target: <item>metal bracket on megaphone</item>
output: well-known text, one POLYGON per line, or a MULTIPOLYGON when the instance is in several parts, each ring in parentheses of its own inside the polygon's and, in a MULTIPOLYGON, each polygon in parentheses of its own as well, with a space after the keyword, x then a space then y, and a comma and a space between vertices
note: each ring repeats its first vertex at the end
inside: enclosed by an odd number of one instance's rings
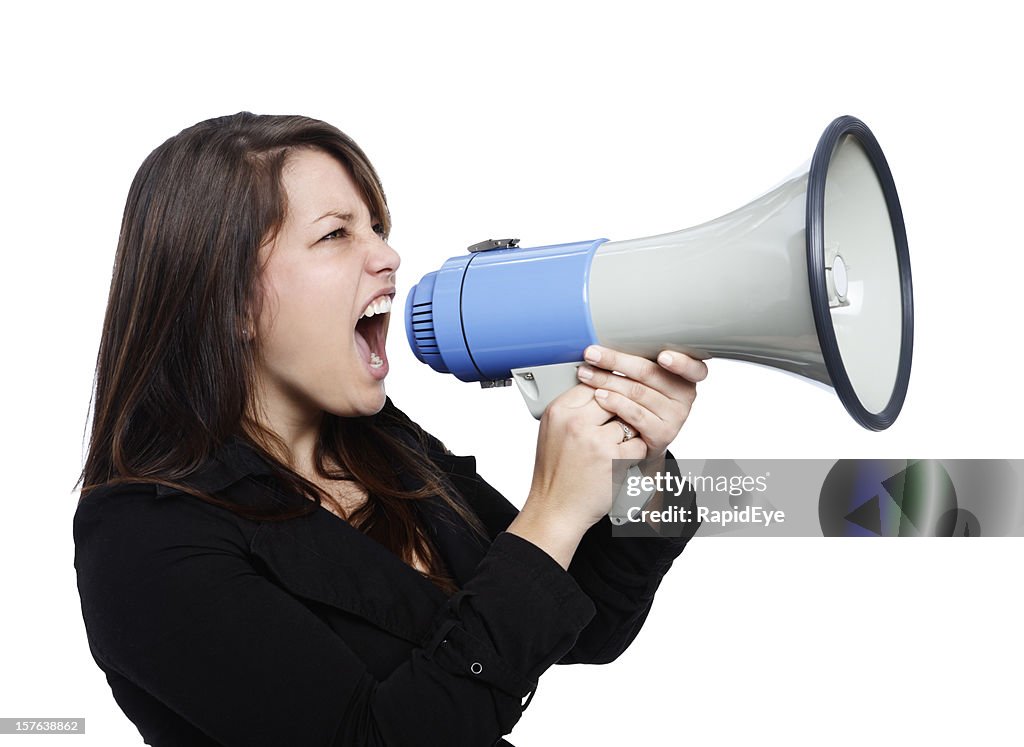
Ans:
POLYGON ((489 239, 472 245, 467 248, 468 252, 473 253, 498 249, 519 248, 519 238, 510 238, 508 239, 489 239))

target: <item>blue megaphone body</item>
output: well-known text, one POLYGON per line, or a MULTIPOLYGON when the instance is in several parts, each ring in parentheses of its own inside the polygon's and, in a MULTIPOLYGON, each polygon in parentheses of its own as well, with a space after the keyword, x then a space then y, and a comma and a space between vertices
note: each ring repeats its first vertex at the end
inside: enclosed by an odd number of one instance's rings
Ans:
POLYGON ((405 309, 407 338, 416 357, 439 372, 452 374, 464 382, 479 382, 486 387, 507 385, 516 378, 534 416, 539 418, 547 404, 561 392, 576 384, 575 367, 582 362, 582 350, 599 341, 592 319, 589 276, 595 251, 606 239, 520 249, 515 239, 490 240, 469 248, 469 254, 450 258, 438 271, 427 274, 410 292, 405 309))

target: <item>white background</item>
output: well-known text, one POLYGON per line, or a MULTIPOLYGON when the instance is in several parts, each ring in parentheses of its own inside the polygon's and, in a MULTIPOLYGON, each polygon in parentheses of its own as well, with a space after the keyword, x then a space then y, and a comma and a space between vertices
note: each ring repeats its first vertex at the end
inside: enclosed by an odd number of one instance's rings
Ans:
MULTIPOLYGON (((2 11, 2 170, 3 467, 7 480, 0 524, 0 717, 87 717, 82 745, 141 745, 88 652, 75 581, 71 530, 95 356, 123 203, 136 168, 158 143, 200 119, 240 111, 310 114, 338 125, 365 149, 382 177, 395 221, 391 243, 403 256, 397 309, 420 276, 481 239, 516 235, 526 247, 599 237, 616 240, 675 230, 718 216, 760 194, 809 157, 822 130, 836 115, 855 114, 871 127, 888 157, 905 213, 915 283, 916 343, 910 390, 900 420, 885 433, 871 433, 853 424, 834 395, 772 370, 717 360, 672 451, 689 458, 822 457, 1021 457, 1020 436, 1021 169, 1019 37, 1002 4, 775 3, 341 3, 292 2, 174 4, 40 3, 2 11)), ((709 744, 1019 744, 1024 613, 1019 602, 1022 540, 916 541, 706 539, 694 541, 666 578, 643 632, 617 663, 555 668, 543 677, 536 697, 510 738, 516 744, 709 744)), ((514 389, 486 390, 435 373, 412 358, 398 314, 390 330, 388 392, 398 405, 459 454, 476 454, 480 473, 520 506, 530 482, 537 426, 514 389)))

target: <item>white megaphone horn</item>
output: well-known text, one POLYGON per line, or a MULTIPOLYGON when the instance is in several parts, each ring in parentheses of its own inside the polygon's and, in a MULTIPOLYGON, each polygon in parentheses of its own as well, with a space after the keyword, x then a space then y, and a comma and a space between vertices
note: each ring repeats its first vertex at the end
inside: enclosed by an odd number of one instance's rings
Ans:
POLYGON ((748 205, 702 225, 670 233, 616 242, 603 239, 522 249, 516 240, 484 241, 425 276, 410 292, 405 310, 408 341, 418 359, 438 371, 486 386, 517 384, 535 418, 558 395, 579 383, 575 374, 585 348, 593 343, 652 359, 664 348, 703 358, 717 357, 746 361, 781 369, 833 387, 852 417, 867 429, 882 430, 896 421, 906 395, 912 360, 913 314, 911 271, 904 223, 897 192, 884 154, 868 127, 856 117, 834 119, 821 136, 809 166, 748 205))

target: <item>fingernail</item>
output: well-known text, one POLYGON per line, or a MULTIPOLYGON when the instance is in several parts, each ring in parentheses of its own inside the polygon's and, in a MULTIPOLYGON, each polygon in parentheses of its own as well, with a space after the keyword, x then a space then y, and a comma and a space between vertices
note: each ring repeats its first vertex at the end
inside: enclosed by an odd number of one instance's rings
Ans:
POLYGON ((593 371, 589 367, 583 366, 579 366, 577 370, 579 378, 586 380, 592 379, 593 375, 593 371))
POLYGON ((665 366, 671 365, 673 357, 669 352, 665 351, 660 354, 658 358, 659 363, 665 366))
POLYGON ((593 363, 600 361, 601 357, 600 351, 595 347, 588 347, 585 352, 584 356, 586 361, 593 363))
POLYGON ((595 392, 595 397, 599 399, 603 399, 607 398, 608 394, 606 390, 601 389, 597 389, 595 392))

